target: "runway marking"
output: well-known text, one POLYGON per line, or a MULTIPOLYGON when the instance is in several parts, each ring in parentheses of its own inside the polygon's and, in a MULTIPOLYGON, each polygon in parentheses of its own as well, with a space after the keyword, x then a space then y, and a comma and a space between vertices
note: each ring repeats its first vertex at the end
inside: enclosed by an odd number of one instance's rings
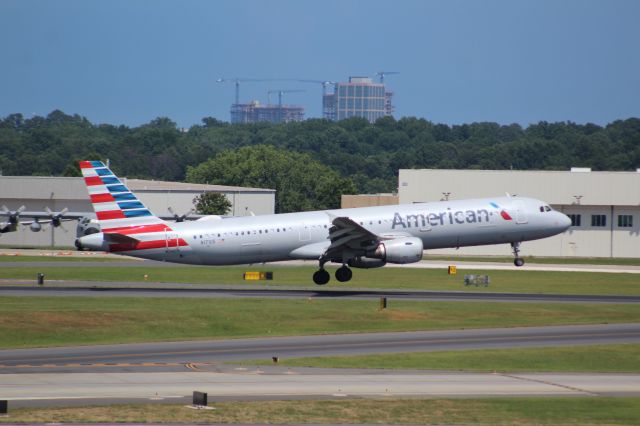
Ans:
POLYGON ((210 372, 210 370, 199 368, 200 365, 211 365, 213 364, 205 363, 206 364, 200 363, 188 363, 184 364, 185 367, 193 371, 202 372, 210 372))
POLYGON ((501 376, 523 381, 527 381, 537 383, 563 388, 575 392, 584 393, 593 396, 599 396, 599 394, 583 389, 567 385, 565 385, 545 380, 537 379, 522 377, 505 373, 499 373, 501 376))
POLYGON ((12 365, 0 364, 0 369, 32 369, 50 369, 73 368, 79 368, 81 367, 90 368, 119 367, 117 368, 128 367, 152 367, 175 366, 183 366, 194 371, 205 372, 209 372, 210 370, 199 368, 199 366, 210 365, 215 365, 212 363, 168 363, 148 362, 146 363, 100 363, 82 364, 78 363, 56 364, 26 364, 12 365))

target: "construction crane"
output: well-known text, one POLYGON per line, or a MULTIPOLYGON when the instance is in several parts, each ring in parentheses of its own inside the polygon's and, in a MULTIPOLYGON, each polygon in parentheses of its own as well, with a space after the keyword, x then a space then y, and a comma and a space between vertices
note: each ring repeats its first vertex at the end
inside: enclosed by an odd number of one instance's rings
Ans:
POLYGON ((266 93, 268 93, 268 102, 270 105, 270 95, 273 93, 278 93, 278 106, 281 110, 282 106, 282 97, 284 93, 289 93, 304 92, 307 90, 287 90, 278 89, 274 90, 270 90, 266 93))
POLYGON ((289 79, 252 79, 230 78, 218 78, 215 82, 222 83, 233 82, 235 85, 235 104, 239 104, 240 100, 240 82, 260 82, 283 81, 292 81, 289 79))
POLYGON ((268 102, 270 105, 270 96, 273 92, 278 94, 278 105, 277 122, 280 123, 284 121, 283 118, 283 110, 282 97, 284 93, 288 93, 305 92, 305 90, 288 90, 279 89, 275 90, 270 90, 266 93, 268 93, 268 102))
POLYGON ((382 84, 384 84, 384 80, 385 76, 395 74, 399 74, 399 72, 391 71, 380 71, 375 74, 378 76, 379 76, 379 82, 382 84))
POLYGON ((325 96, 327 91, 327 86, 331 85, 336 83, 334 81, 320 80, 299 79, 295 81, 306 83, 314 83, 321 84, 322 86, 322 91, 323 97, 325 96))

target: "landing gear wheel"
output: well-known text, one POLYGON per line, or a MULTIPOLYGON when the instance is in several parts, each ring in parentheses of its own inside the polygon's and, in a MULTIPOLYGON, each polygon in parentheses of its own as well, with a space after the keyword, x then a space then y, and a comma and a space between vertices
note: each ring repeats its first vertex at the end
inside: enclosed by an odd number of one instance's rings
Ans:
POLYGON ((320 269, 313 274, 313 280, 315 284, 320 285, 324 285, 328 283, 330 279, 330 274, 324 269, 320 269))
POLYGON ((520 267, 524 265, 525 263, 524 259, 523 259, 519 257, 520 249, 520 242, 512 242, 511 245, 512 251, 515 258, 514 260, 514 264, 516 267, 520 267))
POLYGON ((351 269, 346 266, 343 266, 336 270, 335 275, 336 279, 340 282, 346 282, 352 279, 352 273, 351 269))

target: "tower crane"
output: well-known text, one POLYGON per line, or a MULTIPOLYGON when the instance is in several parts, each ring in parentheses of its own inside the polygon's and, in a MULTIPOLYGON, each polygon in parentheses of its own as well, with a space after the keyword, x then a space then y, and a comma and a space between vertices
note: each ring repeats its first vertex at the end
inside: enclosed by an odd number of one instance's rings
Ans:
POLYGON ((385 76, 394 74, 398 74, 401 72, 391 71, 380 71, 375 74, 378 76, 379 76, 379 82, 382 84, 384 84, 384 80, 385 76))
POLYGON ((235 104, 239 104, 240 100, 240 82, 256 82, 279 81, 291 81, 286 79, 258 79, 250 78, 246 79, 242 78, 218 78, 215 82, 222 83, 233 82, 235 85, 235 104))
POLYGON ((304 92, 307 90, 289 90, 277 89, 275 90, 270 90, 266 93, 268 93, 268 102, 270 105, 270 96, 273 92, 278 94, 278 106, 281 110, 282 106, 282 97, 284 93, 289 93, 304 92))
POLYGON ((295 81, 306 83, 314 83, 321 84, 322 86, 322 91, 323 97, 325 96, 327 91, 327 87, 330 85, 335 84, 335 81, 319 80, 299 79, 295 81))
POLYGON ((306 92, 304 91, 306 90, 288 90, 279 89, 275 90, 269 90, 268 93, 268 102, 270 105, 270 95, 273 93, 278 93, 278 113, 277 122, 281 123, 282 121, 283 123, 282 101, 282 97, 284 93, 306 92))

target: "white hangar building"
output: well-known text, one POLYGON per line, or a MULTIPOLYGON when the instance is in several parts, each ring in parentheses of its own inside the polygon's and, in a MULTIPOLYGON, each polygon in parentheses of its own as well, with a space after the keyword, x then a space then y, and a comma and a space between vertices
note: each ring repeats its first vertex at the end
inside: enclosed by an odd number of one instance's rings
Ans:
MULTIPOLYGON (((179 216, 194 208, 193 199, 204 192, 223 193, 232 204, 230 215, 235 216, 273 214, 275 209, 275 190, 254 188, 131 179, 122 178, 126 186, 137 195, 142 202, 157 216, 172 216, 168 209, 170 206, 179 216)), ((0 206, 5 205, 13 211, 24 205, 29 212, 44 212, 46 207, 57 213, 67 207, 69 212, 81 212, 94 213, 83 178, 76 177, 0 176, 0 206)), ((76 221, 69 221, 62 224, 67 231, 43 225, 41 232, 31 232, 28 227, 19 227, 18 231, 0 234, 0 246, 66 246, 73 247, 76 236, 76 221)), ((21 217, 21 221, 29 221, 29 217, 21 217)), ((6 216, 0 216, 0 222, 6 220, 6 216)))
MULTIPOLYGON (((555 209, 568 215, 572 220, 572 227, 563 234, 538 241, 524 242, 521 246, 523 256, 619 257, 632 258, 640 257, 640 169, 636 172, 594 172, 584 168, 575 168, 570 171, 452 170, 418 169, 414 170, 404 169, 399 171, 399 203, 429 202, 450 199, 483 198, 508 194, 536 198, 547 202, 555 209)), ((510 246, 502 245, 435 250, 429 252, 435 254, 486 255, 511 255, 510 246)))

